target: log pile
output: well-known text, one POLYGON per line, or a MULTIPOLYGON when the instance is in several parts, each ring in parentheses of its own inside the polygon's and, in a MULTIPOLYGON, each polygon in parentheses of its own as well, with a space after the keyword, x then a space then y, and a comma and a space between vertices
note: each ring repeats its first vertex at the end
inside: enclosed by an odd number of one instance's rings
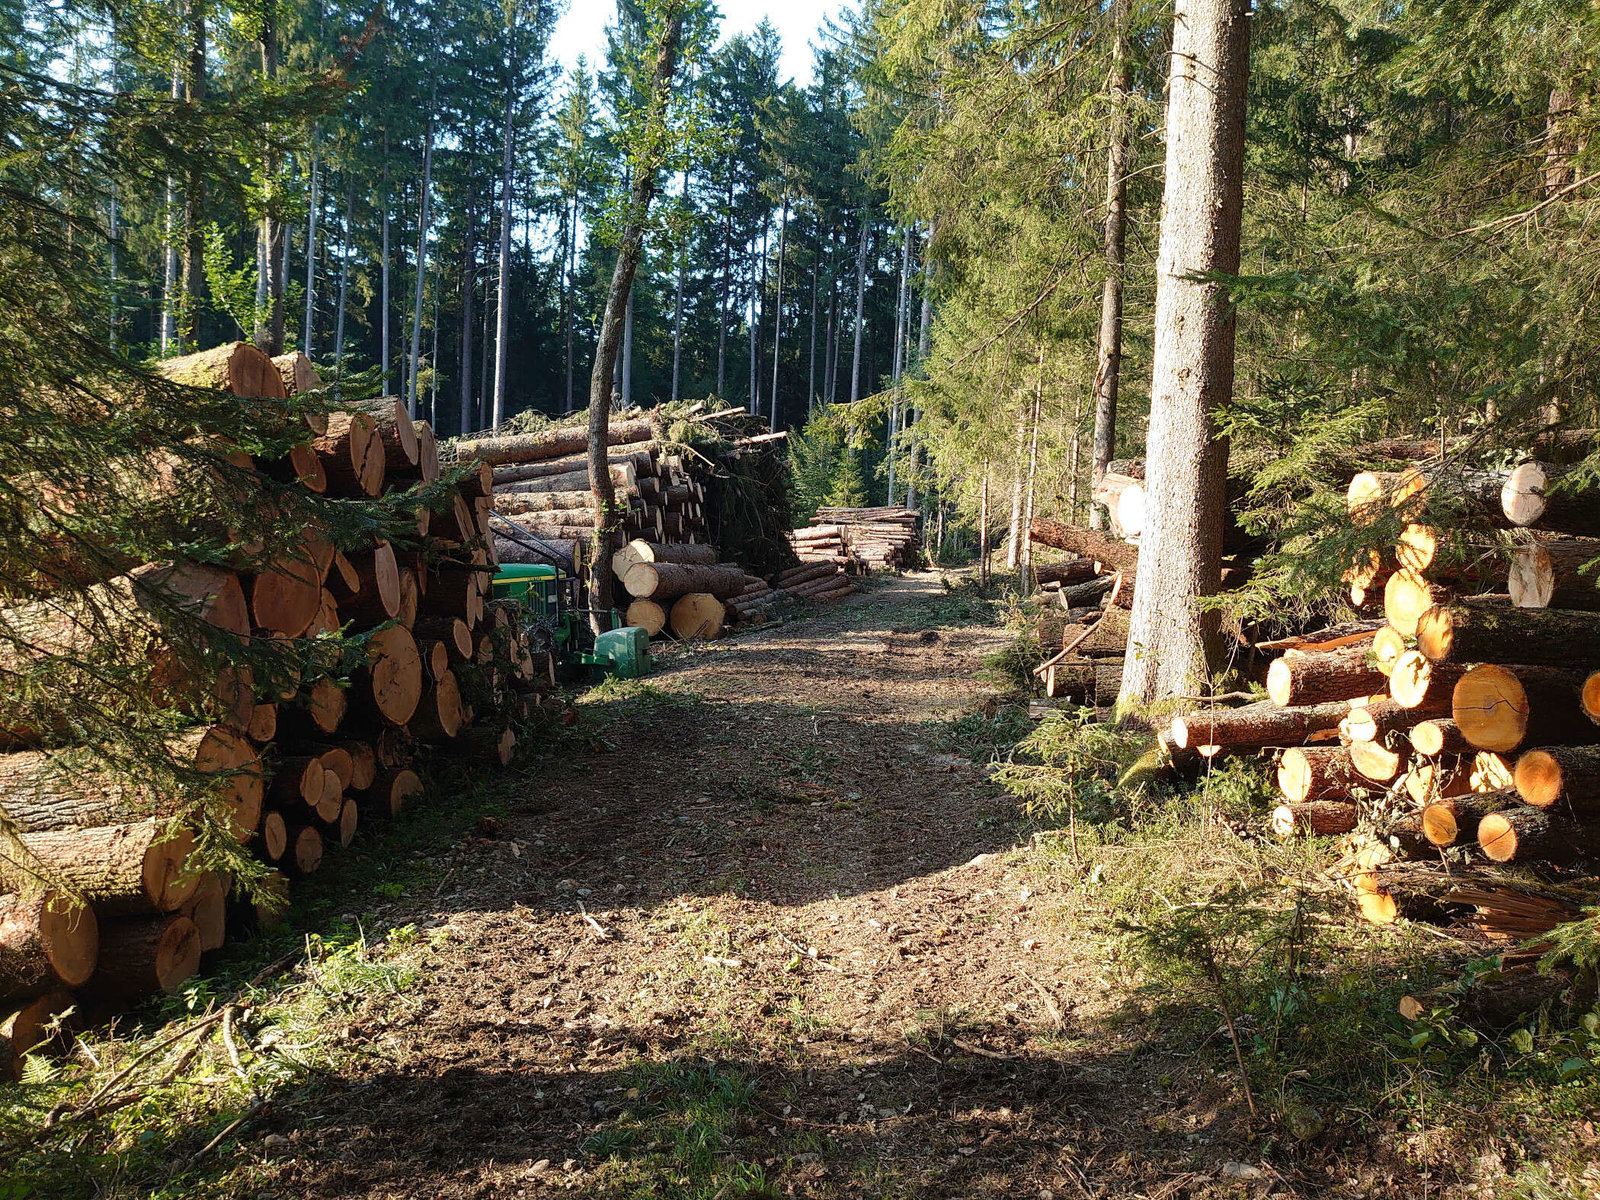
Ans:
POLYGON ((788 606, 802 600, 828 602, 850 594, 852 585, 835 564, 805 565, 779 572, 770 582, 733 563, 718 563, 716 549, 705 545, 673 545, 634 540, 613 556, 613 569, 622 588, 632 597, 624 616, 625 624, 642 627, 652 638, 668 634, 680 640, 709 640, 720 636, 726 622, 754 623, 774 619, 788 606))
POLYGON ((918 556, 918 513, 913 510, 892 506, 860 509, 823 507, 818 509, 814 525, 794 530, 789 536, 790 545, 803 564, 832 563, 856 573, 865 573, 874 568, 902 570, 915 566, 918 556))
POLYGON ((1402 531, 1392 548, 1373 552, 1347 579, 1353 604, 1381 608, 1381 618, 1256 647, 1283 651, 1266 673, 1267 700, 1176 717, 1167 735, 1172 747, 1206 756, 1275 749, 1282 801, 1270 820, 1274 832, 1343 838, 1338 870, 1367 920, 1383 923, 1402 917, 1463 924, 1502 942, 1537 937, 1575 915, 1600 847, 1600 593, 1581 568, 1600 556, 1600 491, 1547 492, 1561 471, 1547 464, 1527 462, 1511 469, 1447 471, 1438 465, 1356 475, 1346 505, 1356 526, 1389 520, 1402 531), (1487 549, 1465 561, 1444 553, 1443 515, 1487 549), (1522 530, 1497 545, 1494 530, 1522 530))
MULTIPOLYGON (((202 825, 210 819, 272 869, 263 892, 287 898, 290 880, 318 871, 332 847, 348 846, 360 826, 392 819, 422 788, 415 757, 430 742, 508 761, 519 721, 553 680, 551 664, 531 648, 514 602, 488 600, 495 553, 488 529, 492 481, 489 465, 465 465, 443 477, 432 432, 392 397, 331 410, 307 421, 306 441, 290 461, 246 463, 262 479, 255 500, 265 512, 284 488, 306 487, 335 505, 359 502, 383 506, 389 538, 376 537, 371 520, 341 523, 338 533, 309 530, 296 550, 266 559, 242 552, 237 570, 181 562, 145 565, 97 587, 98 612, 114 614, 117 638, 151 667, 151 683, 200 720, 166 747, 181 784, 168 787, 94 765, 51 730, 7 729, 0 736, 0 805, 17 837, 0 852, 0 1075, 19 1068, 32 1036, 68 1005, 104 1010, 180 986, 240 917, 272 919, 196 856, 202 825), (177 653, 149 600, 159 594, 219 634, 211 653, 245 655, 197 679, 191 656, 177 653), (270 683, 254 674, 246 658, 260 650, 277 665, 270 683)), ((303 355, 275 361, 243 342, 161 364, 181 383, 224 388, 263 404, 286 398, 285 380, 299 390, 320 386, 303 355)), ((5 616, 11 628, 28 628, 39 654, 72 654, 85 635, 70 592, 5 616)))
MULTIPOLYGON (((495 510, 509 522, 541 542, 554 544, 564 558, 573 557, 572 543, 591 540, 596 517, 588 473, 586 425, 552 427, 533 433, 489 436, 452 442, 451 452, 463 460, 477 459, 492 467, 495 510)), ((624 528, 629 534, 657 544, 706 544, 709 540, 706 463, 665 438, 666 420, 660 412, 637 414, 616 418, 609 426, 608 464, 619 505, 625 510, 624 528)), ((497 550, 510 560, 526 554, 526 543, 509 534, 496 536, 497 550)))

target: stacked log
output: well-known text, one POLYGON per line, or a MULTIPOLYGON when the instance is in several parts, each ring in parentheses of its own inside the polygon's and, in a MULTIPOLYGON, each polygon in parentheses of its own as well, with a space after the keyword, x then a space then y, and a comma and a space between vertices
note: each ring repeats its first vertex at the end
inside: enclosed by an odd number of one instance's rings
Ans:
MULTIPOLYGON (((177 989, 224 938, 230 881, 196 863, 204 823, 213 822, 278 872, 265 889, 287 899, 288 879, 316 872, 369 821, 392 817, 421 787, 412 762, 422 746, 490 743, 503 755, 514 741, 511 724, 552 681, 548 657, 537 653, 514 605, 488 601, 495 553, 489 533, 490 467, 458 463, 449 488, 419 489, 440 480, 432 433, 392 397, 305 416, 305 452, 285 471, 276 463, 247 464, 282 487, 306 487, 334 502, 377 503, 394 515, 390 540, 341 529, 338 547, 314 530, 276 559, 241 551, 238 571, 184 563, 148 564, 83 592, 5 614, 10 626, 26 631, 32 654, 93 662, 108 641, 123 660, 149 664, 151 685, 198 721, 167 741, 173 783, 100 766, 50 729, 8 729, 0 739, 0 806, 15 837, 0 853, 0 1027, 0 1068, 18 1069, 39 1016, 79 997, 102 1008, 177 989), (181 617, 197 626, 209 657, 225 663, 231 647, 245 646, 252 663, 264 654, 282 669, 259 683, 243 658, 196 679, 195 654, 177 652, 181 617), (346 678, 334 648, 340 638, 358 667, 346 678)), ((161 364, 168 376, 191 386, 220 387, 264 405, 321 387, 303 355, 275 362, 245 343, 234 344, 161 364)), ((365 517, 348 523, 352 529, 373 529, 365 517)))
MULTIPOLYGON (((591 540, 597 519, 588 475, 587 426, 572 425, 529 434, 487 436, 454 442, 451 452, 459 458, 479 460, 491 468, 494 509, 516 530, 532 537, 519 537, 510 529, 492 538, 502 561, 571 562, 581 576, 582 559, 566 544, 591 540)), ((658 544, 705 544, 710 542, 706 462, 665 439, 665 418, 659 412, 612 421, 608 434, 608 467, 627 533, 658 544)))
POLYGON ((1502 940, 1536 936, 1570 915, 1570 906, 1542 898, 1535 885, 1494 876, 1494 864, 1530 865, 1545 873, 1600 858, 1600 594, 1585 567, 1600 556, 1600 492, 1555 489, 1559 469, 1532 462, 1510 469, 1474 470, 1432 463, 1398 471, 1361 473, 1351 482, 1346 505, 1351 522, 1368 527, 1397 515, 1405 523, 1394 546, 1368 554, 1346 576, 1355 603, 1381 595, 1382 619, 1258 647, 1283 652, 1267 669, 1265 701, 1177 717, 1168 735, 1171 745, 1216 755, 1276 748, 1282 803, 1270 821, 1274 832, 1345 838, 1338 868, 1366 920, 1459 920, 1502 940), (1464 562, 1446 560, 1445 518, 1456 541, 1483 546, 1464 562), (1479 870, 1480 887, 1461 888, 1462 867, 1479 870))
POLYGON ((855 586, 839 564, 830 562, 804 564, 779 572, 769 581, 747 576, 745 587, 727 602, 728 613, 738 622, 757 623, 775 619, 798 603, 825 604, 845 598, 853 592, 855 586))
POLYGON ((919 515, 918 511, 895 506, 871 508, 818 508, 814 525, 792 531, 788 540, 802 563, 833 563, 859 573, 865 573, 873 568, 903 570, 916 565, 919 515))

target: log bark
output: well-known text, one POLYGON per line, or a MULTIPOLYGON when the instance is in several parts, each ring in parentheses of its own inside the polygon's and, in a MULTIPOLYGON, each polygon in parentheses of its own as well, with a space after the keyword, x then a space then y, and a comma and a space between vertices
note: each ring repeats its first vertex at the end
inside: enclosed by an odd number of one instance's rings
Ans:
POLYGON ((102 924, 100 954, 97 969, 87 988, 94 994, 124 1001, 157 993, 172 994, 198 971, 202 946, 200 931, 191 919, 177 915, 138 917, 107 921, 102 924))
POLYGON ((375 815, 392 817, 398 815, 407 801, 423 794, 423 785, 421 779, 414 771, 406 768, 390 768, 380 771, 364 798, 363 812, 369 816, 375 815))
POLYGON ((0 889, 24 895, 42 882, 81 897, 103 916, 134 915, 175 910, 191 896, 199 880, 183 869, 194 840, 190 834, 164 832, 162 822, 152 820, 90 829, 48 830, 20 836, 18 847, 0 852, 0 889))
POLYGON ((1454 686, 1465 672, 1465 668, 1459 663, 1433 663, 1417 650, 1407 650, 1397 658, 1389 674, 1389 694, 1391 699, 1403 708, 1436 713, 1447 711, 1454 686))
POLYGON ((346 620, 352 620, 367 626, 379 624, 396 617, 401 611, 401 593, 400 570, 395 552, 387 541, 377 540, 370 549, 349 552, 346 557, 354 571, 356 582, 354 592, 340 601, 340 615, 346 620))
POLYGON ((651 599, 662 602, 693 593, 708 593, 720 600, 736 596, 744 585, 743 569, 733 564, 682 564, 647 562, 640 561, 629 567, 621 582, 630 595, 638 599, 651 599))
POLYGON ((1117 569, 1133 571, 1138 568, 1139 548, 1114 539, 1101 532, 1048 518, 1035 516, 1029 524, 1029 537, 1040 544, 1075 553, 1092 560, 1103 562, 1117 569))
POLYGON ((1600 490, 1556 486, 1563 473, 1544 463, 1531 461, 1522 463, 1508 473, 1500 496, 1501 512, 1513 526, 1532 527, 1588 536, 1600 536, 1600 490))
POLYGON ((419 474, 421 451, 417 427, 407 410, 404 398, 391 396, 357 402, 351 406, 374 421, 377 438, 383 449, 387 476, 391 475, 397 479, 408 478, 419 474))
POLYGON ((1600 613, 1484 605, 1440 605, 1426 612, 1418 622, 1418 648, 1432 661, 1497 662, 1593 669, 1600 666, 1600 613))
POLYGON ((667 611, 662 605, 652 600, 633 600, 626 609, 625 620, 627 625, 643 628, 649 636, 653 638, 661 634, 667 625, 667 611))
POLYGON ((668 624, 675 636, 682 640, 713 640, 721 635, 726 613, 722 600, 712 594, 704 592, 691 592, 679 597, 673 604, 669 614, 668 624))
POLYGON ((60 1016, 72 1008, 75 1002, 72 993, 63 990, 48 993, 14 1009, 9 1005, 0 1005, 0 1080, 20 1081, 24 1074, 27 1055, 44 1045, 49 1039, 48 1027, 60 1016))
POLYGON ((1331 799, 1314 801, 1285 803, 1277 806, 1272 813, 1271 826, 1274 833, 1285 838, 1295 835, 1339 836, 1356 828, 1359 816, 1358 806, 1354 802, 1331 799))
POLYGON ((1381 621, 1367 620, 1341 623, 1313 632, 1253 643, 1253 648, 1261 653, 1283 652, 1297 650, 1307 654, 1328 652, 1372 641, 1379 632, 1388 627, 1381 621))
POLYGON ((1386 697, 1353 707, 1339 725, 1340 735, 1350 741, 1369 741, 1381 739, 1392 732, 1408 730, 1422 720, 1447 714, 1451 711, 1451 693, 1448 688, 1431 689, 1423 704, 1413 708, 1407 708, 1386 697))
POLYGON ((48 890, 39 890, 30 895, 0 895, 0 999, 12 1001, 30 999, 61 988, 76 988, 86 982, 93 973, 98 954, 98 924, 93 909, 69 902, 65 897, 48 890))
POLYGON ((1485 816, 1514 807, 1517 802, 1516 794, 1508 789, 1439 799, 1431 802, 1422 809, 1421 818, 1423 834, 1432 845, 1443 847, 1476 843, 1480 823, 1485 816))
POLYGON ((414 733, 425 740, 439 741, 453 739, 461 732, 464 722, 463 704, 458 684, 453 671, 447 671, 426 685, 411 724, 414 733))
POLYGON ((226 941, 226 887, 221 876, 214 872, 206 872, 194 895, 182 908, 178 914, 193 922, 198 930, 202 952, 220 949, 226 941))
POLYGON ((161 375, 172 381, 186 386, 216 389, 240 398, 285 399, 289 393, 285 390, 283 378, 273 360, 256 347, 241 340, 189 355, 163 360, 156 366, 161 375))
POLYGON ((1038 585, 1053 584, 1069 586, 1086 582, 1096 576, 1097 572, 1094 560, 1086 558, 1078 558, 1070 561, 1057 563, 1034 563, 1033 568, 1035 580, 1038 585))
POLYGON ((1437 718, 1421 722, 1412 728, 1410 735, 1413 748, 1419 755, 1430 756, 1469 753, 1473 749, 1454 721, 1448 718, 1437 718))
POLYGON ((1302 654, 1277 659, 1269 667, 1266 686, 1269 699, 1283 707, 1317 704, 1333 700, 1344 700, 1381 691, 1385 685, 1385 675, 1369 661, 1368 645, 1359 643, 1349 647, 1324 653, 1302 654))
MULTIPOLYGON (((490 468, 492 481, 495 487, 587 470, 586 453, 542 461, 490 468)), ((656 442, 642 442, 615 446, 608 449, 607 462, 613 465, 631 465, 639 479, 654 478, 658 472, 656 442)))
POLYGON ((386 451, 373 418, 363 412, 337 411, 329 415, 327 432, 315 438, 312 444, 327 476, 329 495, 347 497, 374 497, 382 493, 387 467, 386 451))
POLYGON ((1492 861, 1500 863, 1539 861, 1563 863, 1600 853, 1600 828, 1580 825, 1557 814, 1533 807, 1516 807, 1484 816, 1478 826, 1477 839, 1480 849, 1492 861))
POLYGON ((1366 780, 1353 766, 1349 750, 1339 746, 1292 747, 1284 751, 1277 772, 1279 790, 1292 805, 1348 797, 1352 789, 1366 787, 1366 780))
POLYGON ((1505 754, 1523 745, 1590 744, 1600 740, 1600 729, 1586 718, 1580 705, 1584 679, 1579 673, 1541 666, 1508 666, 1486 663, 1466 671, 1452 693, 1452 716, 1463 735, 1474 747, 1505 754))
POLYGON ((1294 746, 1302 743, 1313 734, 1333 730, 1350 710, 1348 702, 1333 702, 1300 708, 1282 708, 1267 700, 1237 708, 1221 709, 1174 718, 1171 727, 1171 741, 1179 749, 1214 747, 1231 750, 1251 750, 1271 746, 1294 746))
POLYGON ((1407 795, 1420 807, 1435 801, 1473 793, 1470 767, 1471 757, 1452 756, 1414 763, 1404 780, 1407 795))
POLYGON ((1585 569, 1600 560, 1600 538, 1551 537, 1534 543, 1513 546, 1507 585, 1513 606, 1520 608, 1552 608, 1566 610, 1600 610, 1600 590, 1595 569, 1585 569))
POLYGON ((1130 624, 1127 610, 1114 606, 1108 608, 1084 638, 1074 646, 1076 653, 1085 658, 1110 657, 1122 657, 1126 651, 1130 624))
POLYGON ((1540 808, 1558 807, 1563 813, 1589 818, 1600 811, 1600 746, 1551 746, 1525 752, 1517 760, 1514 771, 1515 790, 1525 803, 1540 808))
MULTIPOLYGON (((515 463, 539 461, 584 452, 589 442, 587 426, 572 426, 551 429, 524 435, 473 439, 455 443, 458 455, 475 457, 493 466, 515 463)), ((607 432, 607 446, 650 440, 657 437, 653 426, 648 418, 610 423, 607 432)))
POLYGON ((463 661, 472 657, 473 649, 471 631, 464 620, 458 617, 430 617, 418 617, 412 627, 413 636, 419 642, 439 642, 445 645, 452 661, 463 661))

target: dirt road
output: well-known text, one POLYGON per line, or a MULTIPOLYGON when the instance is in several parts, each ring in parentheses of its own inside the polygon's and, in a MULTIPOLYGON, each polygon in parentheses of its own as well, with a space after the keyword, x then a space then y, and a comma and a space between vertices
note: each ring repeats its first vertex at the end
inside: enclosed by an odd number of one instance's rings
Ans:
POLYGON ((1124 1001, 1092 946, 1067 940, 1058 917, 1064 898, 984 768, 940 748, 940 721, 986 703, 980 660, 1004 641, 983 607, 949 597, 935 576, 909 576, 822 616, 674 655, 648 686, 585 706, 603 738, 586 752, 541 760, 518 776, 501 823, 453 852, 436 895, 403 899, 385 918, 417 925, 418 982, 349 1030, 364 1063, 279 1118, 294 1144, 275 1171, 283 1194, 322 1196, 1039 1196, 1188 1195, 1239 1184, 1224 1171, 1231 1119, 1203 1087, 1175 1091, 1136 1031, 1108 1021, 1124 1001))

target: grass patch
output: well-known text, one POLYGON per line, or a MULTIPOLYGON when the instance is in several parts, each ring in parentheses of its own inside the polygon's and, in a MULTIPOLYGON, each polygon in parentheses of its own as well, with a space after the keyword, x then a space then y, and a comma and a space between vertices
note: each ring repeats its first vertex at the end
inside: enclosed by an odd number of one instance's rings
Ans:
POLYGON ((978 762, 1007 761, 1016 746, 1033 732, 1033 723, 1024 707, 1012 704, 996 706, 992 711, 979 710, 941 722, 929 722, 932 730, 929 740, 940 749, 978 762))
POLYGON ((598 1183, 626 1196, 658 1200, 732 1200, 736 1197, 771 1197, 777 1195, 762 1166, 735 1153, 739 1138, 753 1130, 755 1082, 743 1072, 711 1062, 640 1063, 623 1074, 624 1102, 609 1126, 587 1139, 582 1150, 595 1165, 598 1183))

